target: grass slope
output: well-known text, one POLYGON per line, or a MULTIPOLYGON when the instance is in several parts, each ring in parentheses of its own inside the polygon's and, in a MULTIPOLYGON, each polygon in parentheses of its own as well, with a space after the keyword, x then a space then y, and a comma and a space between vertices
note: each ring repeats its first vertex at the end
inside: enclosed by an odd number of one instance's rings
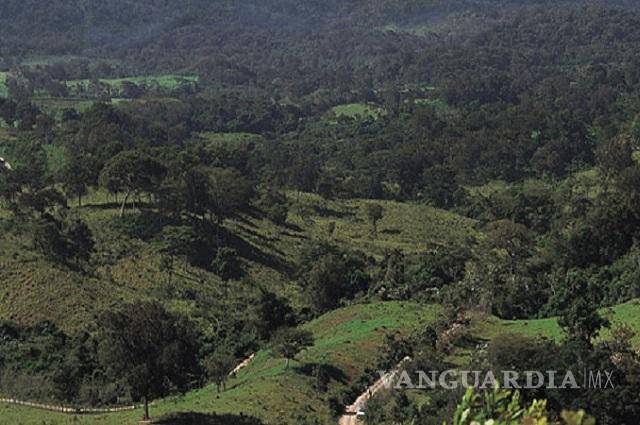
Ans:
POLYGON ((384 110, 374 105, 362 103, 353 103, 349 104, 339 105, 332 108, 330 112, 337 117, 344 117, 356 119, 369 118, 378 119, 384 112, 384 110))
MULTIPOLYGON (((87 319, 92 314, 115 303, 137 299, 160 299, 172 309, 191 316, 197 313, 192 296, 215 297, 229 309, 234 307, 234 299, 221 297, 219 280, 215 275, 180 264, 169 288, 166 282, 168 277, 159 270, 160 258, 152 243, 124 235, 113 230, 114 223, 118 222, 118 209, 112 198, 101 192, 93 192, 85 200, 82 208, 75 207, 75 201, 70 201, 71 214, 78 214, 87 221, 97 242, 94 257, 101 261, 89 277, 53 265, 31 251, 31 242, 27 235, 13 237, 0 233, 0 260, 4 261, 0 277, 6 284, 1 287, 0 319, 11 319, 28 325, 47 317, 67 331, 73 331, 88 325, 87 319)), ((249 277, 293 301, 294 305, 300 301, 299 288, 290 275, 301 246, 309 239, 327 239, 340 246, 360 250, 372 257, 381 258, 387 249, 403 249, 407 254, 422 252, 443 245, 460 245, 474 235, 474 221, 423 205, 399 203, 389 201, 379 202, 385 209, 385 216, 379 223, 378 238, 370 238, 370 227, 362 208, 371 200, 330 201, 308 194, 291 194, 292 209, 286 226, 277 226, 256 212, 225 222, 230 242, 244 259, 249 277), (329 235, 330 223, 335 223, 335 230, 329 235)), ((234 292, 241 298, 246 291, 246 283, 234 282, 234 292)), ((0 209, 0 217, 7 214, 0 209)))
MULTIPOLYGON (((493 316, 487 317, 477 317, 473 319, 469 327, 465 329, 461 344, 451 360, 456 364, 461 365, 467 363, 478 342, 488 342, 500 335, 509 334, 518 334, 531 337, 542 337, 557 341, 564 339, 565 335, 556 318, 551 318, 531 320, 503 320, 493 316)), ((617 324, 624 324, 630 326, 637 334, 632 341, 633 346, 640 349, 640 310, 640 300, 632 300, 626 303, 602 309, 601 314, 610 320, 613 326, 617 324)), ((604 330, 598 337, 605 340, 611 337, 610 330, 604 330)))
MULTIPOLYGON (((170 74, 168 75, 160 75, 138 76, 110 79, 99 79, 100 82, 114 88, 120 88, 125 82, 137 85, 157 86, 164 89, 172 90, 184 83, 194 83, 198 81, 198 76, 185 76, 170 74)), ((90 85, 91 81, 87 79, 81 80, 71 80, 67 81, 67 85, 71 90, 86 89, 90 85)))
MULTIPOLYGON (((316 345, 305 352, 285 371, 285 360, 273 358, 269 349, 259 352, 252 363, 228 383, 228 390, 218 395, 213 385, 181 396, 159 401, 152 406, 152 414, 157 417, 171 413, 190 412, 209 414, 242 414, 257 417, 269 424, 298 423, 299 416, 312 415, 319 418, 325 418, 329 424, 332 420, 326 400, 327 395, 313 389, 314 380, 310 365, 320 363, 331 365, 333 378, 329 392, 346 386, 360 375, 366 367, 374 367, 377 353, 387 332, 407 333, 417 326, 424 326, 436 320, 441 307, 398 302, 388 302, 347 307, 329 313, 303 326, 315 334, 316 345)), ((96 424, 117 425, 135 424, 141 415, 140 411, 103 415, 77 417, 0 404, 0 423, 30 425, 96 424)))

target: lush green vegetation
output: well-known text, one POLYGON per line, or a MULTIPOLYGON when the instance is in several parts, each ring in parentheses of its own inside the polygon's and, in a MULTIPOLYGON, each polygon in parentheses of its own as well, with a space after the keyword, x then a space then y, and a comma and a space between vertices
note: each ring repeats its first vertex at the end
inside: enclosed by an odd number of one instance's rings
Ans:
MULTIPOLYGON (((4 0, 0 8, 0 242, 0 394, 55 403, 100 407, 155 399, 150 413, 176 423, 243 422, 234 414, 247 413, 246 422, 331 423, 375 378, 375 368, 392 368, 408 355, 411 369, 478 367, 498 371, 508 367, 606 368, 617 372, 617 388, 595 395, 582 391, 522 391, 522 404, 513 393, 467 394, 460 409, 479 407, 476 419, 487 420, 491 414, 477 405, 494 397, 511 404, 508 411, 523 416, 529 408, 554 422, 564 409, 586 410, 604 424, 631 425, 640 414, 638 387, 638 319, 640 235, 640 9, 631 1, 533 0, 298 1, 280 0, 235 2, 183 1, 180 6, 155 0, 51 1, 45 14, 34 0, 4 0), (256 351, 255 361, 235 378, 226 379, 232 366, 256 351)), ((373 423, 429 425, 450 421, 461 399, 452 392, 382 391, 366 411, 373 423)), ((13 422, 73 421, 70 417, 2 406, 13 422)), ((78 418, 89 423, 134 421, 141 412, 78 418)))
POLYGON ((110 88, 114 98, 121 97, 137 97, 142 93, 152 90, 165 90, 169 92, 173 91, 183 86, 188 86, 195 85, 198 80, 197 76, 161 75, 157 76, 145 76, 103 79, 92 81, 88 79, 72 80, 65 81, 71 95, 81 95, 101 90, 100 85, 110 88))
POLYGON ((8 91, 6 86, 6 82, 8 73, 4 72, 0 72, 0 97, 7 97, 8 95, 8 91))
POLYGON ((374 106, 367 104, 357 103, 352 104, 338 105, 332 108, 331 111, 337 118, 343 117, 355 119, 362 119, 371 118, 375 119, 384 113, 379 107, 374 106))
MULTIPOLYGON (((315 345, 302 353, 287 371, 283 359, 275 358, 269 350, 260 351, 248 366, 227 382, 227 390, 218 395, 214 384, 182 396, 157 401, 150 407, 156 416, 177 412, 226 413, 254 416, 270 424, 278 420, 290 422, 306 417, 330 418, 331 414, 325 402, 327 395, 347 387, 362 375, 366 366, 375 363, 387 333, 396 332, 407 335, 415 329, 436 321, 441 310, 438 306, 419 305, 414 303, 390 302, 348 307, 331 312, 303 326, 303 328, 312 332, 315 338, 315 345), (323 364, 330 368, 331 378, 327 389, 320 391, 315 389, 316 381, 311 368, 316 364, 323 364)), ((2 406, 3 419, 26 425, 46 422, 52 425, 71 423, 94 424, 122 424, 128 421, 135 422, 141 411, 84 417, 78 416, 74 417, 10 406, 2 406)))

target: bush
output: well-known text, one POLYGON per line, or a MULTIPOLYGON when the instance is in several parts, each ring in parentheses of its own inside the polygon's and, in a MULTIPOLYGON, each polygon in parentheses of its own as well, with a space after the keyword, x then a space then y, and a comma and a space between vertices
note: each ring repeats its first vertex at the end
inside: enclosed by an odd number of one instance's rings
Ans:
POLYGON ((151 239, 161 232, 163 228, 169 222, 166 218, 158 214, 147 212, 142 212, 137 214, 132 214, 126 215, 120 218, 114 218, 111 224, 111 226, 114 230, 131 238, 147 241, 151 239))

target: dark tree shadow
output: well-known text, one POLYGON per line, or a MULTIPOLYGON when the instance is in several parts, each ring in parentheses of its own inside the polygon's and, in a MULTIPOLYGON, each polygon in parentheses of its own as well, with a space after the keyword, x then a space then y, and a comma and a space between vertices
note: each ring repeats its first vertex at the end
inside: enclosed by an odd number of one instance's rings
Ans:
POLYGON ((356 213, 352 208, 347 211, 342 211, 325 207, 325 206, 316 205, 312 207, 314 211, 318 216, 325 218, 337 218, 342 219, 348 217, 355 217, 356 213))
POLYGON ((488 341, 487 339, 472 335, 469 333, 463 333, 457 337, 453 343, 454 346, 465 349, 474 349, 487 343, 488 341))
POLYGON ((225 244, 233 248, 243 258, 286 273, 290 272, 291 266, 275 255, 269 254, 255 246, 240 236, 225 229, 221 229, 221 233, 225 244))
POLYGON ((303 232, 303 229, 301 227, 294 223, 290 223, 288 222, 283 225, 286 229, 287 229, 294 232, 299 232, 297 233, 303 232))
POLYGON ((242 415, 235 415, 227 414, 223 415, 196 413, 190 412, 188 413, 177 413, 166 416, 153 422, 154 424, 169 425, 264 425, 258 418, 242 415))
POLYGON ((306 363, 299 366, 295 366, 293 369, 298 373, 308 376, 313 377, 316 372, 316 367, 321 365, 324 374, 333 381, 338 382, 342 384, 348 384, 348 379, 344 372, 340 369, 334 366, 329 364, 310 363, 306 363))
MULTIPOLYGON (((97 210, 119 210, 122 204, 109 201, 104 203, 83 203, 80 209, 97 210)), ((77 207, 74 201, 70 201, 69 204, 77 207)))

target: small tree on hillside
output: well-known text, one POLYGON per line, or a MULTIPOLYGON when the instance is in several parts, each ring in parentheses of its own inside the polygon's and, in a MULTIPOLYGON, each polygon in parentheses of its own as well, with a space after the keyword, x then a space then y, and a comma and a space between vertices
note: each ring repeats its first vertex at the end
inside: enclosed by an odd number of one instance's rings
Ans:
POLYGON ((215 274, 221 278, 224 284, 225 292, 227 291, 229 281, 233 279, 237 279, 241 277, 244 271, 239 257, 237 253, 233 248, 227 247, 222 247, 217 249, 216 254, 211 263, 211 267, 215 274))
POLYGON ((67 232, 69 243, 71 250, 71 255, 76 259, 76 267, 80 261, 88 261, 90 258, 95 246, 95 243, 92 232, 86 223, 80 219, 76 219, 68 225, 67 232))
POLYGON ((368 219, 371 225, 371 234, 373 238, 377 238, 377 225, 378 221, 382 219, 384 215, 384 209, 381 205, 377 204, 367 204, 365 207, 365 212, 368 219))
POLYGON ((236 279, 242 276, 243 272, 242 264, 238 255, 235 249, 228 247, 217 248, 216 255, 212 261, 211 266, 215 274, 220 277, 223 281, 228 282, 229 280, 236 279))
POLYGON ((226 389, 226 383, 235 365, 235 357, 229 350, 220 349, 211 354, 205 359, 204 364, 208 377, 216 384, 218 393, 226 389))
POLYGON ((70 157, 60 173, 59 178, 62 184, 64 191, 68 197, 76 197, 78 202, 78 206, 82 206, 82 197, 87 193, 87 189, 90 182, 92 173, 89 162, 87 158, 77 154, 70 157))
POLYGON ((232 168, 212 168, 207 170, 208 184, 208 206, 209 212, 215 215, 219 228, 222 227, 224 220, 237 213, 248 206, 254 193, 254 188, 251 182, 246 179, 240 172, 232 168))
POLYGON ((573 295, 573 299, 570 304, 562 313, 558 321, 559 325, 563 328, 569 338, 575 340, 580 341, 587 344, 591 344, 593 340, 603 328, 608 328, 610 324, 609 320, 601 316, 598 310, 598 304, 594 302, 593 297, 589 295, 590 289, 586 283, 577 283, 574 285, 575 291, 571 291, 573 295))
POLYGON ((314 345, 314 340, 313 335, 311 332, 294 328, 285 328, 279 331, 278 331, 273 340, 273 351, 278 356, 286 359, 286 369, 288 369, 290 361, 294 359, 302 351, 314 345))
POLYGON ((182 258, 187 262, 191 259, 194 248, 198 242, 198 237, 192 227, 186 226, 166 226, 163 230, 160 238, 158 242, 158 250, 161 255, 161 270, 168 273, 168 282, 171 283, 175 263, 177 259, 182 258))
POLYGON ((138 302, 124 306, 120 311, 106 312, 101 316, 99 322, 101 328, 98 338, 98 351, 100 362, 111 377, 124 382, 135 400, 141 400, 144 404, 144 419, 149 420, 149 411, 148 404, 151 399, 168 395, 172 391, 184 392, 188 389, 198 370, 197 356, 199 349, 198 339, 193 331, 193 327, 186 320, 168 312, 158 302, 138 302))

